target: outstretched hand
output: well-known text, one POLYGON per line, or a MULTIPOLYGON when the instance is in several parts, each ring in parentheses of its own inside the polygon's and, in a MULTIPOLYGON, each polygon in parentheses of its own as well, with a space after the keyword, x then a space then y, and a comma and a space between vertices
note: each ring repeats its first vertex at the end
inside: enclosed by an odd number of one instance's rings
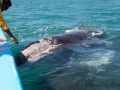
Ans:
POLYGON ((8 28, 7 30, 4 31, 10 36, 10 37, 12 41, 16 44, 20 43, 18 41, 14 36, 8 28))
POLYGON ((19 43, 17 39, 15 37, 11 37, 11 40, 16 44, 18 44, 19 43))

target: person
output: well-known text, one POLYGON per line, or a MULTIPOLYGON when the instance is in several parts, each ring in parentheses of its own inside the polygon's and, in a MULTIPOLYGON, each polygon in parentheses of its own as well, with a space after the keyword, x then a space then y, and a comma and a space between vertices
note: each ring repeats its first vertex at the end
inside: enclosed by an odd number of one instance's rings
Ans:
MULTIPOLYGON (((0 12, 0 25, 3 31, 5 31, 10 37, 12 41, 16 44, 20 43, 18 41, 14 36, 10 30, 3 17, 2 13, 3 11, 7 11, 10 6, 11 8, 12 4, 10 0, 0 0, 0 9, 1 7, 0 12)), ((5 38, 1 36, 1 40, 4 40, 6 39, 5 38), (3 39, 3 38, 4 38, 4 39, 3 39)))

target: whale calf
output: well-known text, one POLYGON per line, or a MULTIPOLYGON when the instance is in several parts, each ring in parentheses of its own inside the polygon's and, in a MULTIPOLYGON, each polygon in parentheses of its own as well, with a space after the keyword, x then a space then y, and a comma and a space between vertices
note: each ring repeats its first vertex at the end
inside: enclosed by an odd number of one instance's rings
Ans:
POLYGON ((103 34, 102 33, 98 31, 83 31, 85 30, 81 31, 79 30, 77 31, 72 31, 70 32, 68 31, 62 34, 59 34, 43 38, 34 42, 32 42, 25 46, 15 57, 15 62, 17 66, 19 66, 25 64, 27 62, 35 62, 46 56, 58 51, 62 50, 62 48, 66 45, 70 44, 71 43, 75 43, 75 42, 83 40, 90 36, 99 35, 103 34))

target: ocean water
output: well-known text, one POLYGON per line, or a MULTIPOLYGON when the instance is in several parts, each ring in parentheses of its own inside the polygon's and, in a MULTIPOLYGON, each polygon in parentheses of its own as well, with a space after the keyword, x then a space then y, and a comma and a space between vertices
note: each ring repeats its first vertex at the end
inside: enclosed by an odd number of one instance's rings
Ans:
POLYGON ((11 30, 16 37, 19 41, 19 45, 15 45, 9 38, 5 33, 5 35, 8 40, 9 45, 14 57, 24 46, 33 41, 49 36, 63 33, 67 30, 90 30, 101 31, 105 33, 98 37, 92 38, 81 43, 81 45, 75 46, 77 45, 72 45, 69 47, 58 53, 54 53, 54 54, 48 57, 42 59, 41 62, 29 67, 24 66, 20 67, 17 67, 18 71, 24 90, 109 90, 119 90, 120 88, 120 30, 120 0, 34 0, 36 1, 30 0, 12 0, 13 6, 7 11, 3 12, 4 17, 11 30))

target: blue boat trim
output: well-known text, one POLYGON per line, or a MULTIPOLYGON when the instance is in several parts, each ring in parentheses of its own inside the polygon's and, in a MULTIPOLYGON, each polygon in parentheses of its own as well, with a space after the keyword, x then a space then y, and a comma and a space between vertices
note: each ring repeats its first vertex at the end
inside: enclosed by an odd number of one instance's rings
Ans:
MULTIPOLYGON (((0 41, 0 90, 23 90, 19 76, 17 71, 13 56, 9 48, 7 41, 0 41)), ((0 27, 0 36, 1 36, 5 37, 2 30, 1 29, 0 27)))

